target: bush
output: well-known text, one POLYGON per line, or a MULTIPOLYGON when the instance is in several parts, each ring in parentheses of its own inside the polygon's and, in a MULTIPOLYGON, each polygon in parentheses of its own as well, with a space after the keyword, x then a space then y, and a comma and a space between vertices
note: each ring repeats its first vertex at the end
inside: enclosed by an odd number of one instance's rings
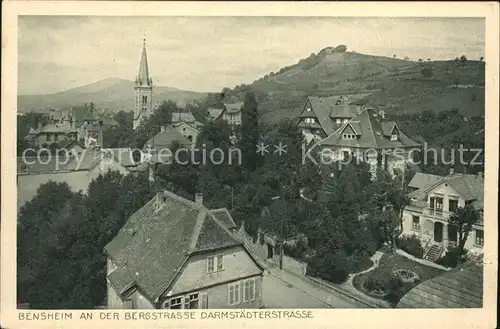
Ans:
POLYGON ((364 288, 368 291, 371 292, 384 293, 386 289, 385 288, 384 284, 378 280, 371 277, 368 277, 364 284, 364 288))
POLYGON ((467 258, 467 251, 465 251, 462 255, 460 248, 456 247, 447 251, 443 257, 439 258, 436 262, 438 264, 446 267, 450 267, 454 268, 455 267, 466 260, 467 258))
POLYGON ((388 301, 393 305, 397 304, 397 303, 402 297, 405 293, 406 289, 404 284, 399 278, 395 277, 391 277, 387 283, 386 284, 386 290, 387 294, 384 298, 388 301))
POLYGON ((302 239, 301 239, 297 241, 297 243, 291 245, 289 244, 285 244, 284 247, 284 254, 290 257, 298 259, 302 259, 304 258, 308 248, 307 245, 306 241, 302 239))
POLYGON ((313 257, 308 264, 307 271, 307 275, 314 276, 318 277, 330 282, 338 284, 343 282, 347 279, 348 273, 349 263, 345 254, 342 250, 337 252, 330 252, 324 255, 313 257))
POLYGON ((423 256, 424 251, 422 247, 420 239, 415 235, 410 235, 412 236, 404 236, 396 238, 396 247, 418 258, 422 258, 423 256))

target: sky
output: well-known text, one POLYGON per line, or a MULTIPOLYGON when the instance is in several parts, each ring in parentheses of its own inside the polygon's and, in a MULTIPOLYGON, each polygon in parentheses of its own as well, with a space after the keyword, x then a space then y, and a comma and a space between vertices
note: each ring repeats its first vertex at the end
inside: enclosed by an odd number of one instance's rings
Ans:
POLYGON ((435 60, 452 59, 465 53, 469 59, 479 59, 485 52, 485 27, 483 18, 361 18, 335 17, 163 17, 47 16, 20 16, 18 22, 18 94, 44 94, 57 92, 92 83, 107 78, 115 77, 134 80, 138 70, 143 38, 146 38, 150 75, 156 85, 176 87, 180 89, 204 92, 214 92, 244 83, 248 84, 272 71, 276 71, 326 47, 342 44, 359 53, 392 57, 394 53, 400 58, 407 56, 411 59, 428 58, 435 60))

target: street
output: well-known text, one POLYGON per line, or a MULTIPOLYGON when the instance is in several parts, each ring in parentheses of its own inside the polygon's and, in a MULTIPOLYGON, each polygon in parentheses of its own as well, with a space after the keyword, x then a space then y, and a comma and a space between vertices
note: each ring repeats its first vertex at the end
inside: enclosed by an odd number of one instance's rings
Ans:
POLYGON ((323 302, 287 283, 268 273, 267 273, 263 280, 263 303, 266 308, 327 308, 328 306, 323 302))

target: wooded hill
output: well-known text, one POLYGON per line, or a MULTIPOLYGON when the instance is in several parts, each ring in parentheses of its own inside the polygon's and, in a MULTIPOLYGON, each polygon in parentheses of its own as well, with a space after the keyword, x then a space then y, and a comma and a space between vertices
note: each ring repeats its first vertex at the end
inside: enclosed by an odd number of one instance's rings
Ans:
POLYGON ((410 114, 429 110, 437 112, 457 109, 463 116, 479 116, 484 114, 484 105, 485 63, 481 61, 472 61, 465 58, 447 61, 432 61, 432 59, 419 59, 415 61, 405 59, 366 55, 348 51, 342 51, 339 47, 334 48, 330 47, 322 50, 317 54, 313 54, 297 63, 268 74, 249 85, 239 85, 232 89, 224 90, 228 100, 241 100, 246 90, 250 88, 257 94, 260 112, 264 120, 274 122, 286 117, 293 117, 299 114, 301 107, 308 96, 327 96, 343 94, 358 94, 368 103, 382 107, 387 113, 402 114, 410 114))

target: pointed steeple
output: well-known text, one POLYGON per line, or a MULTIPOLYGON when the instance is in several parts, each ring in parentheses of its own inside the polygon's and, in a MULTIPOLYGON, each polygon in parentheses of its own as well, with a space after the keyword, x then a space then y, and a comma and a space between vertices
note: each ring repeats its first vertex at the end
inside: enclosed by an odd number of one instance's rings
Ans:
POLYGON ((143 39, 143 47, 140 64, 139 71, 136 82, 137 85, 142 86, 151 86, 152 82, 149 76, 148 63, 147 59, 146 46, 146 39, 143 39))

